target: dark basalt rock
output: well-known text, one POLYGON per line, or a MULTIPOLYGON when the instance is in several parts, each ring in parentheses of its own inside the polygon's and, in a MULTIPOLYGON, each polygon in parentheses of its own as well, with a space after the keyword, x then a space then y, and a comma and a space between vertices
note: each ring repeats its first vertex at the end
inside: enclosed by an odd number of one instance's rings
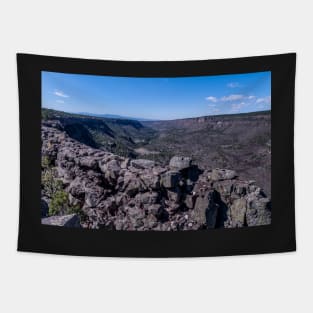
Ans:
POLYGON ((192 161, 190 157, 176 156, 174 156, 170 161, 169 165, 172 170, 176 170, 178 171, 189 168, 191 165, 192 161))
POLYGON ((208 176, 208 178, 214 181, 225 180, 227 180, 235 178, 237 175, 235 171, 234 170, 224 169, 213 169, 211 173, 212 174, 208 176))
POLYGON ((62 181, 64 189, 68 194, 69 205, 81 208, 82 220, 76 214, 46 217, 49 211, 49 199, 45 196, 42 201, 42 223, 51 225, 113 230, 154 230, 159 231, 196 230, 221 227, 231 228, 249 226, 266 225, 271 223, 271 203, 262 190, 252 181, 240 180, 235 171, 228 169, 202 169, 193 163, 190 157, 176 156, 171 159, 168 166, 163 166, 151 160, 125 158, 106 151, 89 147, 69 137, 59 125, 45 122, 42 126, 42 155, 49 158, 56 179, 62 181))
POLYGON ((150 160, 142 159, 134 159, 136 160, 132 160, 131 163, 132 166, 138 169, 142 169, 151 168, 155 166, 155 162, 150 160))
POLYGON ((163 187, 168 188, 175 188, 178 184, 180 180, 181 176, 181 175, 179 172, 175 171, 169 171, 161 175, 161 183, 163 187))
POLYGON ((203 190, 199 195, 196 200, 192 214, 192 216, 200 227, 209 228, 215 228, 219 205, 214 201, 214 190, 203 190))
POLYGON ((69 227, 73 227, 77 228, 81 227, 80 222, 80 220, 77 214, 69 214, 71 215, 58 216, 54 216, 43 218, 42 217, 41 223, 45 225, 60 226, 69 227))
POLYGON ((41 201, 41 217, 47 217, 48 215, 49 207, 47 201, 47 200, 42 198, 41 201))

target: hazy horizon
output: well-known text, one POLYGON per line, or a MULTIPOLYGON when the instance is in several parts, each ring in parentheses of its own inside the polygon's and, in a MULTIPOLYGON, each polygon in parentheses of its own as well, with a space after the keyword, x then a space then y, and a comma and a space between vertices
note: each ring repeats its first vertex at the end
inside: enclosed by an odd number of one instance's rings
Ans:
POLYGON ((93 117, 114 118, 112 117, 107 117, 103 115, 116 116, 116 119, 120 118, 121 119, 126 119, 128 118, 140 121, 167 121, 183 119, 188 119, 206 117, 210 116, 211 117, 229 115, 247 114, 254 113, 258 113, 267 112, 271 111, 271 109, 267 109, 263 110, 246 112, 234 113, 225 113, 210 115, 205 115, 189 117, 180 118, 168 119, 153 119, 137 117, 120 115, 118 114, 110 114, 100 114, 89 112, 73 112, 61 110, 58 110, 46 107, 41 107, 44 109, 48 109, 57 111, 69 114, 82 115, 93 117))
POLYGON ((213 76, 201 76, 166 78, 144 78, 101 76, 80 74, 69 74, 50 72, 42 72, 42 107, 75 114, 83 113, 88 114, 116 115, 133 119, 152 120, 170 120, 230 114, 248 113, 271 110, 271 72, 261 72, 242 74, 232 74, 213 76))

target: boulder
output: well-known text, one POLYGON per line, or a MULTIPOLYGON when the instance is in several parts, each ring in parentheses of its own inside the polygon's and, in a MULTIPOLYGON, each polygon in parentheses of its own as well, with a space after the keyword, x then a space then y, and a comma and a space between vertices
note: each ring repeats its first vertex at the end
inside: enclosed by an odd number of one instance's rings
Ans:
POLYGON ((156 190, 160 188, 160 177, 159 175, 155 175, 150 173, 144 173, 146 174, 142 174, 140 177, 142 181, 148 189, 156 190))
POLYGON ((213 181, 226 180, 234 179, 237 175, 235 171, 234 170, 224 169, 213 169, 211 173, 208 175, 208 179, 213 181))
POLYGON ((185 197, 185 201, 184 202, 187 208, 189 209, 193 209, 195 203, 196 197, 193 195, 188 195, 185 197))
POLYGON ((80 206, 80 208, 83 204, 83 201, 74 197, 70 192, 68 195, 68 200, 70 205, 73 206, 80 206))
POLYGON ((179 172, 175 171, 168 171, 161 175, 161 184, 166 188, 175 188, 178 184, 181 178, 181 174, 179 172))
POLYGON ((178 171, 186 169, 190 167, 192 162, 192 159, 189 157, 177 156, 173 156, 175 157, 172 157, 169 164, 170 168, 170 169, 178 171))
POLYGON ((123 193, 119 193, 115 195, 115 201, 117 206, 122 206, 127 203, 127 195, 123 193))
POLYGON ((52 216, 44 218, 41 219, 41 223, 45 225, 59 226, 68 227, 72 227, 77 228, 81 227, 80 222, 79 216, 76 214, 69 214, 71 215, 57 216, 52 216))
POLYGON ((116 160, 114 159, 109 161, 103 160, 99 161, 99 165, 101 172, 105 174, 105 178, 111 182, 112 183, 113 183, 117 180, 119 173, 121 169, 119 162, 116 160))
POLYGON ((92 188, 88 188, 86 191, 85 198, 85 205, 88 207, 96 207, 98 204, 102 199, 104 195, 104 190, 102 187, 98 186, 93 186, 92 188))
POLYGON ((234 184, 232 180, 224 180, 222 181, 218 181, 214 182, 213 186, 220 194, 224 196, 229 195, 232 193, 234 186, 234 184))
POLYGON ((144 223, 143 221, 145 217, 145 213, 144 210, 139 208, 136 206, 130 207, 132 206, 128 206, 126 209, 127 215, 131 223, 133 229, 136 229, 141 227, 145 224, 144 223))
POLYGON ((92 156, 88 156, 86 157, 80 158, 80 164, 83 168, 84 167, 91 169, 97 169, 98 164, 97 160, 93 157, 92 156))
POLYGON ((194 208, 191 214, 192 217, 197 223, 200 227, 210 228, 214 228, 216 224, 216 220, 218 211, 218 206, 214 201, 214 192, 213 190, 209 190, 204 192, 198 196, 195 203, 194 208))
POLYGON ((165 207, 167 211, 171 217, 172 220, 180 210, 181 208, 181 204, 179 203, 174 202, 169 200, 165 200, 164 203, 165 203, 165 207))
POLYGON ((186 175, 187 176, 187 180, 191 183, 193 183, 197 181, 199 177, 199 176, 201 173, 200 169, 196 165, 192 165, 192 166, 188 168, 186 175))
POLYGON ((271 203, 269 199, 267 198, 261 198, 257 199, 257 198, 248 203, 248 206, 246 216, 247 226, 254 226, 267 225, 271 224, 271 203))
POLYGON ((84 182, 81 178, 77 176, 70 184, 68 188, 69 193, 75 197, 75 198, 83 200, 85 196, 85 191, 84 182))
POLYGON ((120 166, 121 166, 122 169, 126 169, 129 165, 130 164, 130 160, 131 159, 127 158, 126 159, 122 161, 120 166))
POLYGON ((168 189, 167 192, 167 196, 169 200, 175 203, 180 203, 180 202, 182 198, 182 192, 180 188, 178 187, 176 187, 172 189, 168 189))
POLYGON ((134 179, 129 182, 125 190, 125 194, 126 194, 130 197, 135 197, 135 196, 138 192, 143 191, 143 188, 141 183, 139 179, 134 177, 134 179))
POLYGON ((106 199, 101 201, 97 206, 98 209, 105 211, 103 212, 107 212, 111 215, 115 215, 117 211, 118 207, 117 206, 116 199, 113 197, 109 197, 106 199))
POLYGON ((144 226, 145 230, 151 230, 157 226, 158 225, 158 221, 156 217, 157 216, 155 216, 151 214, 149 214, 149 216, 148 214, 144 220, 144 226))
POLYGON ((157 203, 159 198, 159 194, 156 192, 146 192, 144 193, 140 193, 136 195, 135 200, 138 204, 144 204, 142 205, 149 204, 155 204, 157 203))
POLYGON ((162 206, 159 206, 157 210, 154 214, 158 220, 159 221, 163 223, 169 220, 169 214, 167 210, 162 206))
POLYGON ((234 200, 230 208, 230 218, 231 226, 234 227, 243 227, 245 222, 245 218, 247 209, 247 204, 245 199, 243 198, 238 199, 234 200))
POLYGON ((234 188, 234 192, 239 195, 242 196, 246 195, 248 189, 248 185, 244 183, 240 183, 236 184, 234 188))
POLYGON ((155 166, 155 162, 151 160, 143 159, 135 159, 130 162, 131 166, 132 166, 137 169, 149 169, 155 166))
POLYGON ((102 182, 102 173, 92 170, 88 170, 86 174, 87 178, 92 181, 96 184, 101 184, 102 182))
POLYGON ((158 216, 159 213, 163 208, 161 204, 146 204, 148 205, 144 205, 144 209, 149 213, 147 214, 151 214, 155 216, 158 216))

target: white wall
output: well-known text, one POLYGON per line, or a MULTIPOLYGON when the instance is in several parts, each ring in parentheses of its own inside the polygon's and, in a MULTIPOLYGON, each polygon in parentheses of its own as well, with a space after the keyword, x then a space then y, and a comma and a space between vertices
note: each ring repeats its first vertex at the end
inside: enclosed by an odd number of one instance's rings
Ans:
POLYGON ((312 59, 313 55, 312 36, 312 12, 309 1, 270 0, 254 1, 195 1, 117 1, 33 1, 3 0, 0 5, 1 58, 0 63, 1 93, 1 115, 0 192, 1 196, 0 249, 0 308, 2 312, 61 312, 66 310, 78 312, 93 312, 97 310, 112 312, 243 312, 294 312, 303 306, 303 312, 312 312, 311 289, 308 284, 312 282, 312 245, 313 231, 312 182, 312 59), (174 60, 234 57, 291 52, 298 52, 296 92, 296 184, 297 230, 298 252, 286 254, 198 259, 148 260, 70 257, 20 253, 16 252, 18 213, 19 155, 17 80, 16 73, 15 52, 22 52, 84 58, 142 60, 174 60))

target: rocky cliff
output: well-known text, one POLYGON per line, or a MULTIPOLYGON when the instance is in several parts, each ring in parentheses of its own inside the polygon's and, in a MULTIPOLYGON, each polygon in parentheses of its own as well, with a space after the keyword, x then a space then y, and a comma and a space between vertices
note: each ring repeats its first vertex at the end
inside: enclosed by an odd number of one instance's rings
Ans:
POLYGON ((269 196, 271 192, 271 111, 228 115, 210 116, 206 116, 195 118, 182 119, 167 121, 158 121, 142 122, 142 124, 157 131, 157 136, 149 140, 148 144, 143 146, 147 151, 157 152, 157 154, 142 154, 143 157, 163 161, 163 164, 167 164, 172 156, 177 155, 189 155, 200 168, 230 168, 235 170, 241 179, 249 180, 253 178, 269 196))
POLYGON ((179 156, 173 157, 167 166, 162 166, 152 160, 123 158, 112 153, 90 147, 79 142, 67 135, 62 125, 56 121, 46 121, 42 126, 42 157, 43 161, 42 170, 42 223, 47 224, 74 227, 95 228, 104 228, 110 230, 157 230, 169 231, 182 230, 195 230, 213 228, 228 228, 271 224, 271 201, 253 181, 241 180, 232 169, 207 169, 199 168, 189 157, 179 156))

